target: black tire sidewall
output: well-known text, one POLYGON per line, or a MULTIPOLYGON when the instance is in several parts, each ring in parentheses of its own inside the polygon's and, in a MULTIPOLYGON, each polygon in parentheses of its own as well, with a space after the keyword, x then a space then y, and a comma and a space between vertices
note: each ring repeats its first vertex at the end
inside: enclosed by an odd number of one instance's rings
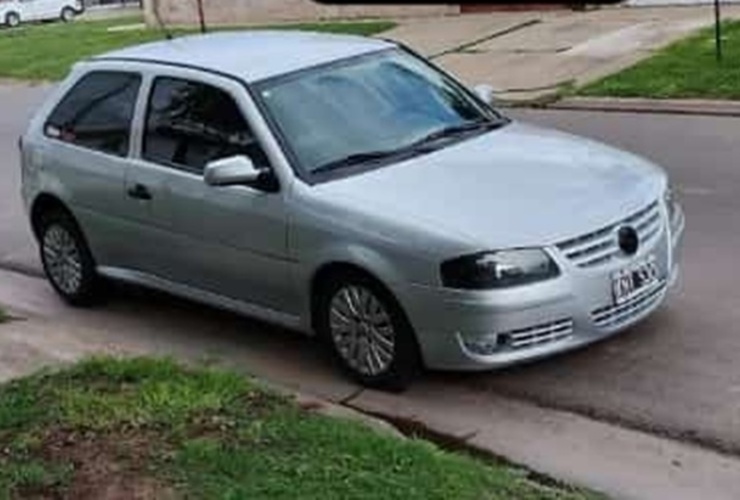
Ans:
POLYGON ((48 280, 57 293, 69 304, 77 306, 86 306, 93 305, 100 297, 100 280, 96 271, 96 265, 85 238, 72 216, 61 211, 56 211, 43 216, 40 224, 39 235, 39 242, 40 256, 44 270, 48 280), (81 283, 75 294, 70 294, 59 288, 49 274, 44 253, 44 242, 47 231, 54 226, 60 226, 72 237, 80 257, 81 269, 81 283))
POLYGON ((373 279, 361 273, 343 273, 343 275, 335 277, 321 288, 316 312, 318 316, 316 324, 317 333, 329 350, 332 358, 342 371, 362 385, 373 388, 396 392, 405 390, 421 370, 421 360, 415 334, 399 303, 388 290, 373 279), (372 376, 361 373, 352 368, 340 353, 334 341, 329 325, 329 312, 331 300, 341 288, 354 285, 368 289, 383 305, 390 315, 395 333, 394 357, 388 369, 380 374, 372 376))
POLYGON ((74 10, 69 7, 66 7, 62 10, 61 15, 61 20, 66 23, 74 21, 76 14, 74 10))

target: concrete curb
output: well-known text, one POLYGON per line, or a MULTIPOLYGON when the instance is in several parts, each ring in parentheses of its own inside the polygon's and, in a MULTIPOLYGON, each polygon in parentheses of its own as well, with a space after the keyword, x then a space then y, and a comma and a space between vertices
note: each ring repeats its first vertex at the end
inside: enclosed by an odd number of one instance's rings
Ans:
POLYGON ((553 92, 548 92, 535 96, 537 97, 521 98, 515 98, 505 97, 495 98, 492 104, 495 108, 545 108, 550 107, 558 102, 559 98, 559 92, 555 91, 553 92))
POLYGON ((671 114, 701 115, 712 116, 740 117, 740 101, 707 100, 701 99, 658 99, 636 98, 604 98, 573 97, 557 100, 544 106, 550 109, 640 113, 671 114))
POLYGON ((304 410, 329 417, 356 422, 380 434, 402 440, 407 440, 406 436, 393 425, 386 420, 374 417, 364 412, 362 412, 340 403, 334 403, 324 398, 318 397, 304 392, 300 392, 283 385, 276 384, 268 381, 260 380, 259 383, 268 389, 290 398, 292 398, 297 405, 304 410))
POLYGON ((527 402, 499 396, 464 394, 441 401, 433 384, 425 384, 403 395, 393 395, 365 390, 346 404, 354 409, 395 422, 400 429, 405 421, 428 432, 419 433, 457 444, 456 449, 466 449, 495 458, 500 457, 541 474, 607 494, 612 498, 662 500, 693 500, 697 498, 737 500, 740 496, 740 459, 688 444, 595 420, 569 412, 540 407, 527 402))

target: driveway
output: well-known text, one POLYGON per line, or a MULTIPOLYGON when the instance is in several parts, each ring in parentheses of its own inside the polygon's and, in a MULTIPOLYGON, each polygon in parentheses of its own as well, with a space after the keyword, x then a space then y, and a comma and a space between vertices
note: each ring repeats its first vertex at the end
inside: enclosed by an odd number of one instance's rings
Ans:
MULTIPOLYGON (((500 98, 511 100, 530 99, 554 92, 563 84, 574 82, 579 85, 595 80, 629 66, 664 46, 703 26, 710 26, 713 21, 713 10, 709 5, 676 7, 638 8, 606 7, 585 12, 575 12, 568 10, 536 12, 511 12, 403 20, 397 28, 380 36, 404 42, 426 55, 435 57, 435 62, 458 75, 469 84, 487 83, 498 89, 500 98)), ((740 6, 725 5, 722 16, 727 19, 740 17, 740 6)))
MULTIPOLYGON (((737 286, 740 274, 735 265, 736 249, 740 247, 740 220, 735 216, 740 210, 740 172, 736 168, 740 150, 740 119, 554 111, 516 111, 511 115, 601 139, 645 155, 666 166, 676 183, 688 217, 682 288, 656 316, 625 335, 572 354, 507 371, 473 375, 429 374, 413 391, 433 391, 442 399, 463 393, 479 398, 503 394, 705 444, 715 448, 740 454, 740 336, 738 332, 740 292, 737 286)), ((105 308, 93 311, 73 311, 61 306, 45 284, 38 282, 27 286, 20 283, 0 288, 0 302, 14 302, 57 324, 59 345, 153 346, 160 353, 188 352, 192 355, 216 357, 274 374, 287 369, 301 382, 319 378, 343 393, 355 391, 328 368, 311 342, 267 326, 171 298, 135 291, 121 294, 105 308)), ((37 272, 38 266, 34 247, 19 205, 16 139, 31 106, 45 93, 44 88, 2 89, 5 108, 0 118, 0 251, 4 266, 37 272)), ((29 349, 46 349, 42 341, 29 349)))

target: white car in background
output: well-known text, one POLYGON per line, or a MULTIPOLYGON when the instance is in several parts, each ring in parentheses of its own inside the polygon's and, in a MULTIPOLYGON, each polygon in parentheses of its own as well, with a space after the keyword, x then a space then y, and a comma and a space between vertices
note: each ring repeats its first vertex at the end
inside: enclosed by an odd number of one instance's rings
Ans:
POLYGON ((8 27, 16 27, 22 23, 37 21, 55 20, 57 19, 66 22, 70 22, 85 10, 80 0, 0 0, 0 25, 4 25, 8 27))

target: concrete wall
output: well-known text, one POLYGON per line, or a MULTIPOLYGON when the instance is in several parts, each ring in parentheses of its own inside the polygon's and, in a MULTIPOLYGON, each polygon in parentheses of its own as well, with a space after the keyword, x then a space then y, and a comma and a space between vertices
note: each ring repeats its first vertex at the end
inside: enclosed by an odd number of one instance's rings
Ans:
MULTIPOLYGON (((283 21, 295 21, 340 18, 416 16, 455 14, 460 12, 459 4, 375 5, 362 4, 348 5, 327 5, 308 0, 203 0, 206 21, 210 24, 246 24, 283 21)), ((175 25, 197 23, 197 0, 145 0, 145 13, 150 24, 154 23, 153 10, 158 3, 160 16, 165 23, 175 25)))

